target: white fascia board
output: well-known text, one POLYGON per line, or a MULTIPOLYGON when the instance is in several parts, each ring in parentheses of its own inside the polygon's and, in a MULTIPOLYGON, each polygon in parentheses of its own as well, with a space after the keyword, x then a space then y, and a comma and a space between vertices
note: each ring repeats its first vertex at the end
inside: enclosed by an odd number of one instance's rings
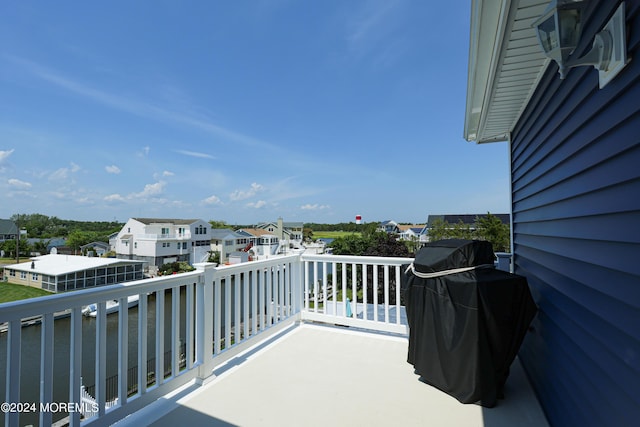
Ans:
POLYGON ((481 129, 497 69, 503 42, 511 0, 472 0, 469 52, 467 92, 464 131, 464 138, 468 141, 478 141, 479 137, 478 133, 481 129))

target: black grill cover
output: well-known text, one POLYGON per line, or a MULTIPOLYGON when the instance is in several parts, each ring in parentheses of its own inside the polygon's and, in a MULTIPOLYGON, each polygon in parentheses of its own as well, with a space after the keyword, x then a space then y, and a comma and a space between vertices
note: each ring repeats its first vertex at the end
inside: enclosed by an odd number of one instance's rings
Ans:
MULTIPOLYGON (((422 380, 454 397, 463 403, 475 403, 488 407, 494 406, 502 395, 511 364, 515 358, 529 325, 536 313, 536 307, 524 277, 491 268, 480 268, 474 270, 432 278, 419 278, 411 272, 405 272, 402 278, 402 288, 410 330, 408 360, 422 380)), ((444 240, 430 243, 417 253, 414 263, 415 270, 424 273, 488 264, 493 265, 494 257, 490 242, 462 240, 444 240)))

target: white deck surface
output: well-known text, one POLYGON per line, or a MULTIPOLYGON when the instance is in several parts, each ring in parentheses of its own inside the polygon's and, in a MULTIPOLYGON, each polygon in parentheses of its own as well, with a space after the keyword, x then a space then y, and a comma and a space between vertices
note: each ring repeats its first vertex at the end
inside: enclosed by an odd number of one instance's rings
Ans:
POLYGON ((164 398, 127 418, 120 424, 164 426, 441 426, 486 426, 490 427, 525 426, 546 427, 547 422, 518 361, 514 363, 505 390, 505 398, 494 409, 462 404, 446 394, 418 380, 411 365, 406 362, 407 339, 334 327, 305 324, 291 329, 269 343, 240 355, 216 369, 217 377, 191 393, 164 398))

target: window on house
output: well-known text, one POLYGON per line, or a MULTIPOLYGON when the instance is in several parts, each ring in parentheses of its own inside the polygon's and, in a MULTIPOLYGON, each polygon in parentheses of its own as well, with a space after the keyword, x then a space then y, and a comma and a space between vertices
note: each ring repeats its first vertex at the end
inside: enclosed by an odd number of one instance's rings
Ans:
POLYGON ((137 242, 134 242, 134 248, 137 248, 137 242))
POLYGON ((187 249, 187 242, 182 242, 182 249, 187 249))
POLYGON ((162 228, 161 230, 161 234, 165 235, 168 234, 169 234, 169 228, 162 228))
POLYGON ((37 281, 38 279, 38 274, 36 273, 32 273, 32 279, 33 281, 37 281))
POLYGON ((26 279, 27 276, 26 271, 25 273, 24 271, 20 273, 20 278, 22 279, 26 279))

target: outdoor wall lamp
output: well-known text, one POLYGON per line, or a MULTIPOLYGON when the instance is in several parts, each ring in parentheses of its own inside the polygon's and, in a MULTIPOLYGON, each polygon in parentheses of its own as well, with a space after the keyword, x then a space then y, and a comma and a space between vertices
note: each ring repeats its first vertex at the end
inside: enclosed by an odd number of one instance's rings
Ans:
POLYGON ((578 66, 591 65, 599 71, 599 85, 601 89, 617 75, 628 62, 626 48, 625 11, 624 2, 622 2, 612 17, 602 30, 595 35, 592 49, 581 58, 570 58, 577 46, 582 32, 584 11, 587 1, 583 0, 552 0, 542 16, 533 23, 540 44, 546 56, 555 61, 559 67, 560 78, 564 80, 570 68, 578 66))

